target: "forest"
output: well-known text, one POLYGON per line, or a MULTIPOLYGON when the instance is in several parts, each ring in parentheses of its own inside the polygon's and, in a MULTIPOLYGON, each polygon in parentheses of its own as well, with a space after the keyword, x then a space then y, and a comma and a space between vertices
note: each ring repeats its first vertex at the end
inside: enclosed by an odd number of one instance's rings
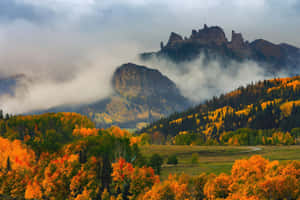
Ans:
POLYGON ((111 200, 132 199, 155 200, 166 199, 170 200, 232 199, 296 199, 300 194, 300 161, 293 161, 279 162, 269 160, 257 155, 253 156, 248 159, 236 160, 232 167, 230 174, 221 173, 217 175, 204 173, 196 176, 191 176, 184 174, 170 174, 168 178, 163 181, 160 177, 160 169, 163 161, 160 155, 154 154, 148 159, 141 153, 140 148, 146 144, 145 136, 133 134, 117 127, 112 127, 108 129, 96 129, 88 118, 74 113, 57 113, 23 117, 18 116, 2 119, 1 123, 0 172, 0 199, 68 199, 85 200, 94 199, 111 200), (49 144, 60 134, 64 134, 64 140, 57 140, 57 144, 50 148, 49 144))
MULTIPOLYGON (((300 143, 300 77, 283 79, 276 79, 255 83, 213 99, 182 113, 176 113, 151 124, 140 131, 132 132, 115 126, 105 129, 96 128, 94 123, 88 117, 75 113, 50 113, 38 115, 15 116, 0 114, 0 199, 91 200, 166 200, 239 199, 297 199, 300 195, 300 161, 284 159, 279 156, 280 160, 265 158, 261 152, 259 156, 248 152, 263 148, 253 148, 236 150, 232 149, 222 150, 225 154, 242 155, 228 163, 229 171, 222 169, 216 172, 192 174, 181 172, 171 173, 166 177, 166 167, 176 168, 177 163, 186 168, 191 169, 197 165, 204 166, 198 158, 202 151, 196 150, 191 156, 191 165, 182 160, 188 154, 170 154, 167 159, 161 155, 166 152, 156 152, 151 150, 158 149, 167 143, 166 150, 171 152, 170 145, 174 145, 174 149, 179 149, 179 145, 195 146, 200 145, 236 146, 269 145, 295 145, 300 143), (145 149, 151 149, 149 153, 145 154, 145 149)), ((215 153, 203 150, 202 157, 215 153)), ((292 153, 290 149, 284 151, 292 153)), ((217 159, 227 159, 221 157, 217 159)))
POLYGON ((300 0, 0 0, 0 200, 300 200, 300 0))
POLYGON ((227 94, 222 95, 181 113, 176 113, 168 117, 161 119, 150 124, 138 132, 154 135, 162 140, 153 142, 165 143, 193 145, 226 144, 246 145, 285 144, 298 144, 297 138, 300 136, 300 76, 289 78, 278 78, 270 80, 261 81, 247 85, 227 94))

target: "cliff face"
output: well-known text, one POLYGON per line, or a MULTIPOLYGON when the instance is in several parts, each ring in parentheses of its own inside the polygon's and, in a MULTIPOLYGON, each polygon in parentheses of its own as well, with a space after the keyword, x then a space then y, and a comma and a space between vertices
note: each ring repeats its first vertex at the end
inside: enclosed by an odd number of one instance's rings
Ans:
POLYGON ((202 44, 212 44, 221 45, 225 43, 227 43, 227 39, 223 30, 223 29, 217 26, 211 27, 208 28, 207 25, 204 25, 204 28, 199 30, 199 31, 194 30, 193 29, 192 34, 189 39, 202 44))
POLYGON ((128 97, 132 97, 145 98, 153 96, 167 96, 171 94, 180 95, 179 91, 174 83, 165 76, 161 74, 158 70, 150 69, 143 66, 140 66, 130 63, 123 65, 116 70, 112 79, 112 85, 116 92, 122 96, 128 97))
POLYGON ((180 92, 174 83, 165 76, 161 74, 158 70, 150 69, 146 67, 129 63, 121 66, 116 70, 112 78, 112 85, 116 93, 107 99, 97 102, 91 105, 87 105, 80 108, 80 112, 91 117, 99 127, 107 127, 113 125, 117 125, 126 128, 133 128, 140 127, 150 122, 177 111, 181 111, 189 107, 190 103, 180 94, 180 92))
POLYGON ((173 32, 172 32, 169 38, 169 40, 167 44, 167 47, 171 47, 175 45, 177 44, 175 43, 180 43, 182 40, 183 42, 183 40, 182 36, 173 32))
POLYGON ((269 72, 275 72, 287 67, 294 69, 300 66, 300 49, 291 45, 285 44, 274 44, 268 41, 260 39, 252 42, 245 41, 241 33, 232 32, 231 42, 230 40, 229 42, 222 28, 217 26, 209 27, 205 24, 202 30, 192 30, 191 36, 184 38, 178 34, 174 33, 171 33, 169 40, 166 46, 161 45, 161 50, 157 52, 141 54, 141 58, 146 60, 153 56, 162 57, 166 57, 177 63, 188 61, 198 58, 202 53, 210 59, 215 59, 218 57, 224 60, 234 60, 236 61, 251 60, 267 64, 269 72))

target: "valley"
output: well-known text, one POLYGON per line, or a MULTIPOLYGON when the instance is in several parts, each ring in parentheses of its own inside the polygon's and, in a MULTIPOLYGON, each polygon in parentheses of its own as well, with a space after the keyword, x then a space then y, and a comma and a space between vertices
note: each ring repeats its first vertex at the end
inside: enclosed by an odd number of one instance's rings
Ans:
POLYGON ((179 174, 183 173, 187 174, 191 176, 196 176, 203 173, 212 173, 217 174, 224 173, 229 174, 231 170, 232 166, 236 160, 243 159, 247 159, 254 155, 260 155, 270 160, 277 160, 281 162, 286 162, 289 160, 300 160, 299 156, 300 146, 254 146, 256 147, 250 146, 196 146, 158 145, 151 145, 142 147, 141 152, 145 155, 149 157, 154 153, 159 153, 166 161, 169 155, 177 155, 178 160, 178 164, 174 165, 167 164, 163 164, 162 168, 161 177, 164 181, 168 178, 169 174, 179 174), (193 155, 197 155, 198 162, 193 163, 192 159, 193 155))

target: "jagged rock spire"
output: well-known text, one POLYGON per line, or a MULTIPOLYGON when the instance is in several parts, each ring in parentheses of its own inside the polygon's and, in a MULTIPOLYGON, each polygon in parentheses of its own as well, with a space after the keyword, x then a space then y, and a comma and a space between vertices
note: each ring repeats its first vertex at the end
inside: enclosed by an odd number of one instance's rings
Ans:
POLYGON ((176 33, 172 32, 169 38, 169 40, 167 44, 168 47, 169 45, 169 47, 175 44, 176 42, 181 41, 183 40, 182 36, 176 33))
POLYGON ((234 29, 233 31, 232 29, 232 37, 231 42, 232 48, 236 49, 240 49, 244 47, 245 45, 243 37, 241 33, 235 33, 234 29))
POLYGON ((205 23, 204 26, 204 28, 199 30, 198 32, 195 30, 192 31, 192 34, 190 39, 195 40, 196 40, 201 43, 207 44, 211 44, 214 43, 219 45, 225 43, 227 43, 227 40, 224 32, 222 28, 217 26, 208 27, 205 23))

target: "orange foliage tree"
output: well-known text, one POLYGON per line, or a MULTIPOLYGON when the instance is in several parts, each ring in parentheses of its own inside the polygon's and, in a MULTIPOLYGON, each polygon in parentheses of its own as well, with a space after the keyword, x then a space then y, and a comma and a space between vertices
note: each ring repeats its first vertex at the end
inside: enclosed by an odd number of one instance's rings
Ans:
POLYGON ((134 168, 131 163, 126 162, 124 158, 120 158, 117 162, 112 164, 113 168, 113 173, 112 173, 114 189, 116 191, 120 191, 126 194, 129 194, 134 200, 139 194, 143 193, 151 188, 153 184, 157 183, 159 182, 159 178, 156 174, 155 176, 154 170, 150 167, 134 168), (124 191, 126 185, 129 185, 127 191, 124 191))
POLYGON ((188 187, 189 185, 189 179, 190 178, 183 174, 181 176, 171 175, 169 175, 168 180, 164 181, 165 182, 155 184, 149 191, 145 193, 146 194, 139 199, 148 200, 158 200, 162 199, 179 200, 183 200, 188 199, 192 197, 188 187))
POLYGON ((80 136, 84 137, 89 136, 96 136, 98 135, 99 129, 95 128, 75 128, 73 131, 73 135, 76 136, 80 136))
POLYGON ((19 140, 10 141, 7 139, 0 137, 0 167, 2 168, 6 168, 9 161, 11 168, 11 169, 18 170, 16 169, 23 170, 31 170, 33 165, 35 161, 35 153, 31 150, 19 140))

